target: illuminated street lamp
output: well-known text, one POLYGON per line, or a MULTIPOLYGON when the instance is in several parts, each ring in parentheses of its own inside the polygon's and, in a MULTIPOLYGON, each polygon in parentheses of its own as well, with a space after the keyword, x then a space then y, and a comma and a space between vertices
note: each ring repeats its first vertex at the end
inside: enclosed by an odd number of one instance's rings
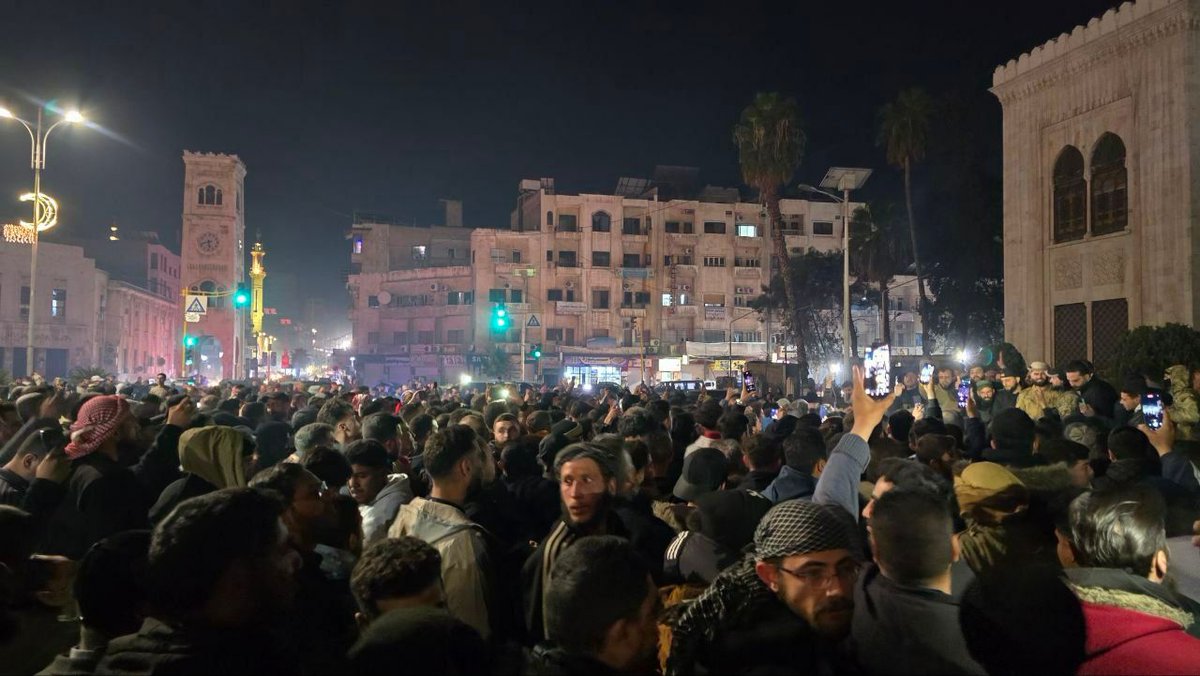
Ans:
POLYGON ((40 187, 40 174, 45 165, 48 136, 59 125, 65 123, 79 124, 84 122, 84 117, 79 111, 73 110, 64 114, 63 118, 53 123, 43 132, 43 107, 39 106, 36 123, 32 123, 16 116, 8 108, 0 107, 0 118, 16 120, 27 130, 31 139, 31 167, 34 173, 33 212, 31 248, 31 271, 30 275, 26 356, 26 367, 28 375, 32 375, 35 369, 33 344, 35 320, 35 311, 37 307, 36 287, 37 273, 39 230, 49 228, 41 228, 43 203, 40 187))

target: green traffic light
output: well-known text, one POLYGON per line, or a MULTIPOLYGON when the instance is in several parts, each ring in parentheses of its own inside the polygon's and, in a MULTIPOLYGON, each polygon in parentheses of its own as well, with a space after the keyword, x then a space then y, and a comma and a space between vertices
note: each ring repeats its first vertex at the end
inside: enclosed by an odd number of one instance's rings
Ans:
POLYGON ((183 344, 187 347, 194 347, 198 342, 196 337, 191 335, 185 335, 183 340, 183 344))
POLYGON ((250 301, 250 295, 244 288, 240 287, 234 292, 233 301, 235 307, 244 307, 248 305, 250 301))

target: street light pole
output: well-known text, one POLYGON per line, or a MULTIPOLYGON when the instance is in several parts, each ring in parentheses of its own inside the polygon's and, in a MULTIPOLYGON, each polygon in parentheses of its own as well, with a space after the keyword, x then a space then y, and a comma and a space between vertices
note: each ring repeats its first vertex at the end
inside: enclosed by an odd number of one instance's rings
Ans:
POLYGON ((849 195, 851 190, 860 189, 873 171, 865 168, 834 167, 829 169, 820 184, 821 188, 842 191, 841 196, 807 185, 800 185, 799 189, 824 195, 842 204, 843 231, 842 235, 843 253, 843 300, 842 323, 843 357, 848 374, 852 358, 850 336, 850 271, 849 267, 850 247, 850 224, 849 195))
POLYGON ((56 127, 65 122, 74 123, 83 122, 84 118, 78 111, 70 111, 61 119, 42 132, 43 114, 43 107, 39 105, 36 123, 30 123, 16 116, 6 108, 0 107, 0 118, 14 119, 25 127, 31 138, 31 167, 34 172, 34 189, 31 252, 31 269, 29 287, 29 293, 26 356, 26 374, 31 376, 35 373, 34 350, 35 309, 37 305, 36 289, 39 233, 41 222, 41 209, 40 174, 45 165, 48 136, 56 127))

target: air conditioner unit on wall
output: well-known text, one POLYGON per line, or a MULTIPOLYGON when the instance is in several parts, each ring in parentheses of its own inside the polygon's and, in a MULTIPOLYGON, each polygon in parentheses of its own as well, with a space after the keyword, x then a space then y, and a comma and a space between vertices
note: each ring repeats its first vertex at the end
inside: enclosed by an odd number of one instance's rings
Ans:
POLYGON ((688 248, 684 249, 684 255, 690 255, 694 252, 692 248, 688 248))
POLYGON ((565 287, 567 289, 573 289, 575 288, 575 284, 573 281, 570 281, 566 282, 565 287))
POLYGON ((684 284, 680 287, 682 291, 690 291, 692 286, 688 284, 684 284))

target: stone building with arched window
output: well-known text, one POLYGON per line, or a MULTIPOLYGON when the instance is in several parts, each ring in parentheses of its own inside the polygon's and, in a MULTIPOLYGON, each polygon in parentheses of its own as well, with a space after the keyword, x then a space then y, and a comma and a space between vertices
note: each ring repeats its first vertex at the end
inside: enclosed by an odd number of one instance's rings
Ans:
POLYGON ((1193 325, 1200 316, 1200 215, 1200 91, 1193 85, 1200 72, 1200 3, 1196 0, 1141 0, 1125 3, 995 69, 992 91, 1003 107, 1005 336, 1028 356, 1058 363, 1083 356, 1103 365, 1123 331, 1134 326, 1177 322, 1193 325))

